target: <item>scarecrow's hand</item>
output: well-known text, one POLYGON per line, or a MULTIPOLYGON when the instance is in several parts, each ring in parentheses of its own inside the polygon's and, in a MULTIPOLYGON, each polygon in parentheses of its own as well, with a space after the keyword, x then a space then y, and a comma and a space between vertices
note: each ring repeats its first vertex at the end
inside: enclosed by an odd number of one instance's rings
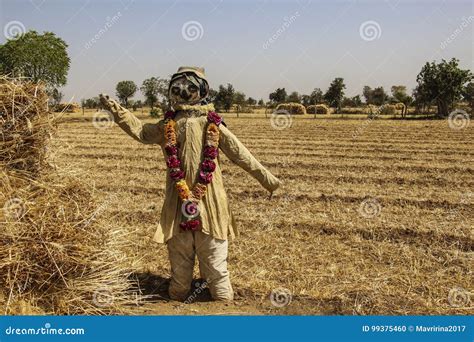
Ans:
POLYGON ((99 97, 101 103, 104 107, 106 109, 113 113, 117 113, 118 111, 122 109, 120 105, 114 100, 110 98, 107 94, 100 94, 99 97))

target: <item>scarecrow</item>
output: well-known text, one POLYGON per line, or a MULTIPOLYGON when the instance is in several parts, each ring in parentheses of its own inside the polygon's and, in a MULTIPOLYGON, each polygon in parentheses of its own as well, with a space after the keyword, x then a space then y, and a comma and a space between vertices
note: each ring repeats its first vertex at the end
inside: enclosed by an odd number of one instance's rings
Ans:
POLYGON ((234 238, 237 234, 237 230, 224 187, 218 156, 220 151, 254 177, 265 188, 272 193, 279 187, 280 181, 261 164, 226 126, 209 101, 209 86, 202 68, 192 67, 180 67, 170 80, 168 95, 172 110, 165 113, 164 119, 155 124, 143 123, 130 112, 106 95, 100 95, 101 103, 114 117, 116 123, 129 135, 143 144, 157 144, 161 146, 167 166, 166 188, 164 202, 158 227, 154 236, 156 242, 167 244, 171 269, 171 278, 169 293, 171 299, 185 301, 191 288, 195 259, 197 255, 201 277, 207 282, 213 300, 233 300, 233 292, 227 268, 228 238, 234 238))

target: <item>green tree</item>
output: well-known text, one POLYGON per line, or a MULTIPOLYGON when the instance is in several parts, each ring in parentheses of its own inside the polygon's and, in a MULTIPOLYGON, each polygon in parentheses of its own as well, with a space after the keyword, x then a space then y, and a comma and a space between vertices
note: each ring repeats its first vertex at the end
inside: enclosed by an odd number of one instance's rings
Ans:
POLYGON ((164 108, 169 106, 168 99, 168 92, 169 80, 158 77, 152 77, 144 80, 140 89, 145 98, 145 104, 149 105, 152 110, 157 103, 164 108))
POLYGON ((452 109, 455 104, 461 97, 465 84, 472 80, 473 76, 470 70, 464 70, 459 67, 459 60, 452 58, 449 62, 443 59, 440 63, 432 62, 427 62, 422 68, 417 77, 418 86, 417 91, 420 97, 436 103, 438 114, 441 117, 446 117, 452 109))
POLYGON ((288 96, 287 101, 289 102, 300 103, 301 101, 301 97, 298 92, 294 91, 288 96))
POLYGON ((117 84, 116 89, 116 96, 118 97, 122 104, 128 107, 128 102, 129 98, 133 97, 137 90, 137 86, 136 85, 133 81, 127 80, 125 81, 121 81, 117 84))
POLYGON ((407 114, 408 106, 413 103, 413 98, 407 94, 406 90, 407 92, 406 86, 400 85, 395 85, 391 87, 391 92, 394 99, 398 102, 404 103, 405 107, 402 116, 404 116, 407 114))
POLYGON ((277 88, 275 91, 269 94, 269 99, 275 104, 286 102, 287 98, 287 93, 285 89, 286 88, 277 88))
POLYGON ((43 81, 50 87, 62 86, 66 84, 68 71, 70 66, 70 60, 66 50, 68 46, 65 41, 58 37, 53 32, 46 32, 39 34, 35 31, 30 31, 12 40, 8 40, 5 44, 0 45, 0 71, 4 74, 9 74, 14 77, 18 76, 31 78, 33 82, 43 81))
POLYGON ((239 111, 243 109, 241 108, 244 108, 246 104, 246 97, 244 93, 240 92, 235 92, 233 98, 233 104, 237 105, 239 111))
POLYGON ((257 102, 254 98, 250 97, 248 97, 247 102, 248 105, 250 106, 254 106, 258 103, 257 102))
POLYGON ((346 87, 343 78, 338 77, 333 80, 324 96, 324 98, 330 106, 335 108, 337 113, 340 111, 341 105, 344 95, 344 90, 346 87))
POLYGON ((262 107, 265 106, 264 100, 262 99, 261 98, 258 102, 258 106, 262 107))
POLYGON ((463 92, 463 96, 464 100, 468 102, 471 109, 471 113, 473 113, 474 115, 474 82, 470 82, 464 87, 463 92))
POLYGON ((373 92, 370 86, 364 86, 363 89, 363 95, 365 99, 366 105, 373 104, 372 96, 372 92, 373 92))
POLYGON ((217 108, 218 109, 222 109, 228 111, 229 111, 233 103, 234 99, 235 90, 232 84, 228 83, 226 87, 222 85, 219 86, 219 89, 216 95, 215 100, 215 104, 217 108))
POLYGON ((54 88, 51 92, 50 96, 52 97, 53 101, 53 106, 56 106, 60 104, 64 95, 62 92, 61 92, 56 88, 54 88))
POLYGON ((379 106, 383 105, 388 99, 388 95, 387 94, 382 86, 373 88, 371 96, 372 104, 379 106))
POLYGON ((310 104, 314 105, 323 103, 324 99, 324 96, 322 90, 319 88, 315 88, 311 94, 310 95, 310 104))

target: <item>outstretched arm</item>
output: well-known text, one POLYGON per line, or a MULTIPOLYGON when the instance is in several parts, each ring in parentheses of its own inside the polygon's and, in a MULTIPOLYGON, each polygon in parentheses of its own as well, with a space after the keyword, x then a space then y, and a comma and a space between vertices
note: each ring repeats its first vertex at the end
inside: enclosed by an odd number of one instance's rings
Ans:
POLYGON ((114 121, 129 135, 136 140, 145 144, 161 144, 164 138, 162 129, 158 123, 150 124, 152 123, 143 123, 129 111, 114 100, 109 98, 109 96, 104 94, 100 94, 99 97, 102 104, 114 117, 114 121))
POLYGON ((271 192, 275 191, 280 186, 281 182, 256 159, 231 131, 227 129, 224 125, 219 125, 220 133, 219 146, 221 149, 230 160, 234 162, 256 179, 266 189, 271 192))

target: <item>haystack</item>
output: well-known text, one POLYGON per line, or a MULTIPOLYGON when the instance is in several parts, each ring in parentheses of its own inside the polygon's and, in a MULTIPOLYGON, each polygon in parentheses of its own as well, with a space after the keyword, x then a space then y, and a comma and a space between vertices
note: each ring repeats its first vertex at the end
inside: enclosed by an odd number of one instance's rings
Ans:
POLYGON ((56 120, 48 111, 45 87, 27 82, 2 78, 0 80, 0 285, 0 314, 50 313, 55 314, 101 314, 125 312, 136 300, 130 291, 131 285, 128 280, 128 263, 125 256, 118 251, 124 250, 127 239, 120 229, 112 228, 96 219, 98 207, 94 201, 93 191, 78 180, 62 174, 49 166, 47 160, 47 149, 49 137, 53 134, 56 120))
POLYGON ((290 102, 291 103, 283 103, 279 104, 276 108, 276 111, 286 111, 290 114, 306 114, 306 109, 302 104, 290 102))
POLYGON ((318 104, 316 105, 309 105, 307 108, 307 113, 312 114, 330 114, 330 109, 327 105, 323 104, 318 104))

